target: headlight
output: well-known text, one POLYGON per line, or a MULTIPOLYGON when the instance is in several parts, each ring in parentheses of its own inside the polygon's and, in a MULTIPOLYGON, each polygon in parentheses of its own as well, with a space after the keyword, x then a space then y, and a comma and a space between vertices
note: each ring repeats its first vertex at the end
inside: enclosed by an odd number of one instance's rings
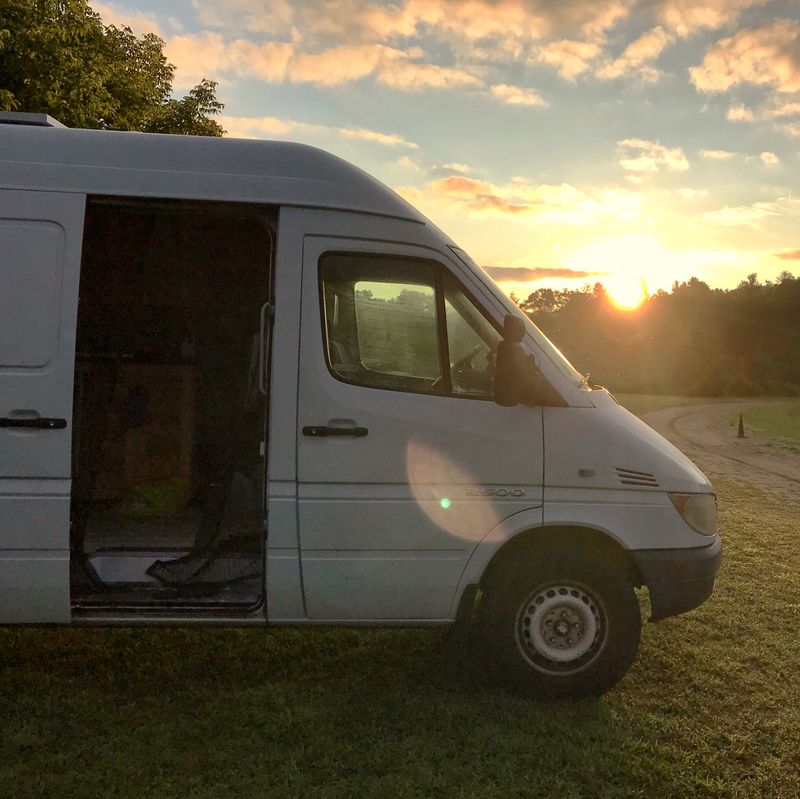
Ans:
POLYGON ((704 535, 713 536, 717 534, 717 510, 716 495, 710 493, 694 494, 669 493, 671 501, 686 523, 696 531, 704 535))

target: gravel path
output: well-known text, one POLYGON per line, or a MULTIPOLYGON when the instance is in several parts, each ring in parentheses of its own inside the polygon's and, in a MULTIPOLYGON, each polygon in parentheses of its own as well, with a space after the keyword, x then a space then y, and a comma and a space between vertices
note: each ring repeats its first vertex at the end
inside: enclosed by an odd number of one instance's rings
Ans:
POLYGON ((678 447, 712 477, 716 474, 741 482, 752 484, 765 491, 800 505, 800 446, 793 442, 769 440, 747 431, 747 413, 749 409, 770 403, 742 400, 674 407, 650 412, 642 416, 643 420, 678 447), (742 413, 744 419, 745 438, 737 438, 737 425, 731 425, 729 419, 742 413))

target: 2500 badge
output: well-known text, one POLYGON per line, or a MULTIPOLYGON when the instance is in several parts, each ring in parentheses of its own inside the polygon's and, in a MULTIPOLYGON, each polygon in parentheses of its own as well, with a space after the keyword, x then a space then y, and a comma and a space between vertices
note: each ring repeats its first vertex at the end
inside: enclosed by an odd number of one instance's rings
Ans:
POLYGON ((526 491, 519 488, 506 488, 502 487, 496 488, 487 488, 479 487, 466 490, 466 497, 490 497, 503 498, 510 497, 519 498, 526 495, 526 491))

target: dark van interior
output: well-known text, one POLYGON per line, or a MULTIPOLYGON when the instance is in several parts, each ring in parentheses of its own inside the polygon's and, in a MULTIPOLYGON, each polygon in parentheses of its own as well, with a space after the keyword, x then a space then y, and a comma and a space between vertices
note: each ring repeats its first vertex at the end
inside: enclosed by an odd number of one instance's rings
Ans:
POLYGON ((264 497, 267 403, 269 301, 276 217, 269 209, 236 204, 94 198, 87 204, 77 327, 74 404, 71 524, 71 595, 74 608, 145 609, 255 607, 264 594, 264 497))

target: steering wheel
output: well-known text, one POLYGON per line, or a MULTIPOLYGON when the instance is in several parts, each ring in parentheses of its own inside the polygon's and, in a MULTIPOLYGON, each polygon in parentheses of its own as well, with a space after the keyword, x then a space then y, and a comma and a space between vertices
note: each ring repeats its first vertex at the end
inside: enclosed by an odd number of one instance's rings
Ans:
MULTIPOLYGON (((457 361, 450 364, 450 374, 461 374, 474 356, 483 348, 483 344, 479 343, 457 361)), ((440 388, 443 382, 444 373, 434 380, 430 387, 433 391, 440 388)))
POLYGON ((465 355, 457 361, 451 365, 451 371, 458 371, 463 367, 467 365, 471 360, 484 346, 481 342, 474 347, 465 355))

